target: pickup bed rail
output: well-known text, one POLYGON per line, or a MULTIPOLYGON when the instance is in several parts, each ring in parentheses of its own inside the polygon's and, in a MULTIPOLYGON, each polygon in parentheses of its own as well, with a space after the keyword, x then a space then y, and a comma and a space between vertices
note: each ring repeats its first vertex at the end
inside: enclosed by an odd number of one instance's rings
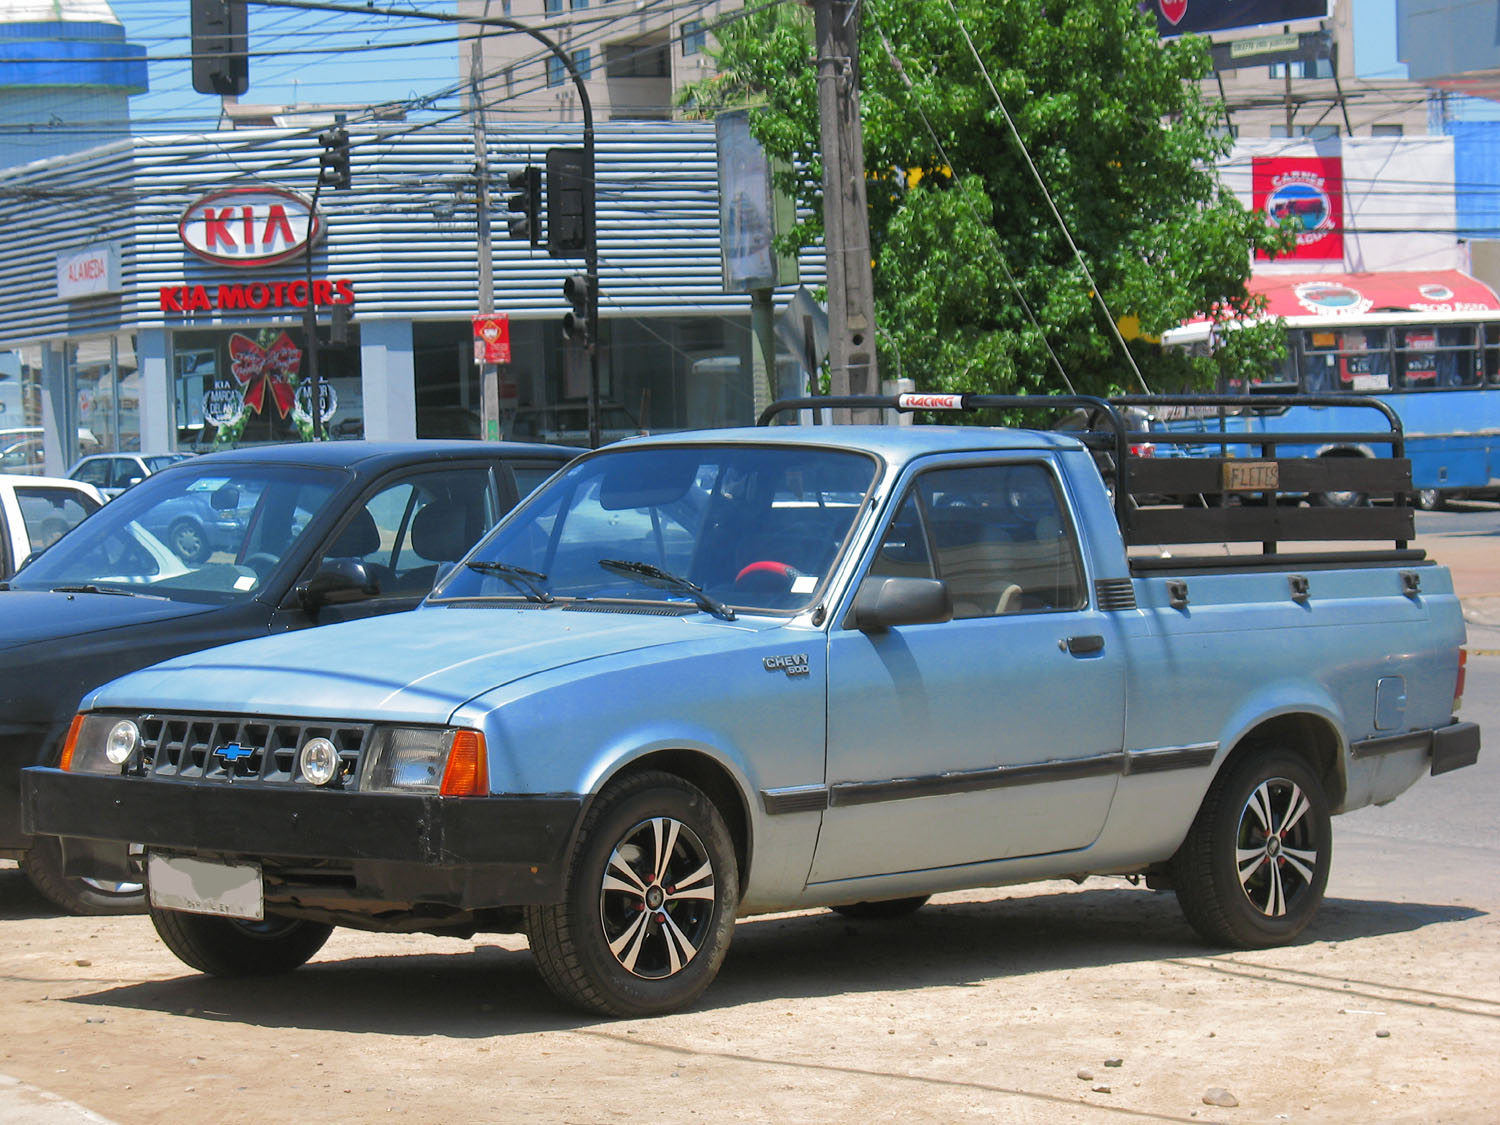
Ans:
POLYGON ((770 425, 778 416, 803 410, 876 409, 900 412, 1083 411, 1085 429, 1068 431, 1092 449, 1112 490, 1115 513, 1126 548, 1170 544, 1259 543, 1260 554, 1131 559, 1138 570, 1226 569, 1285 565, 1282 542, 1390 541, 1393 549, 1295 553, 1297 564, 1312 567, 1408 564, 1423 562, 1426 553, 1407 547, 1416 530, 1410 501, 1411 469, 1400 419, 1385 402, 1361 396, 1253 395, 1116 396, 1021 396, 917 393, 888 396, 823 396, 778 400, 761 412, 760 425, 770 425), (1380 428, 1323 435, 1305 432, 1184 431, 1132 429, 1129 408, 1220 412, 1248 407, 1272 412, 1296 405, 1365 409, 1380 415, 1380 428), (1390 451, 1387 457, 1279 457, 1280 446, 1304 446, 1334 439, 1390 451), (1282 499, 1336 491, 1358 492, 1390 503, 1344 509, 1288 506, 1282 499), (1147 444, 1174 447, 1172 456, 1134 457, 1131 448, 1147 444), (1235 456, 1232 447, 1257 449, 1257 457, 1235 456))

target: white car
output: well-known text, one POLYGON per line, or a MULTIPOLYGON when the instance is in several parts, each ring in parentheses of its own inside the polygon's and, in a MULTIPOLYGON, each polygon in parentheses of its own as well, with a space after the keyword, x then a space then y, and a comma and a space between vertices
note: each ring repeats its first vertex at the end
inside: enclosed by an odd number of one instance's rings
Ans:
POLYGON ((72 466, 67 474, 69 478, 87 483, 97 488, 106 499, 112 499, 126 489, 168 465, 189 458, 192 454, 180 453, 149 454, 116 452, 96 454, 83 457, 72 466))
POLYGON ((102 507, 105 499, 93 485, 69 479, 30 475, 0 474, 0 579, 8 579, 30 555, 48 547, 87 516, 102 507))

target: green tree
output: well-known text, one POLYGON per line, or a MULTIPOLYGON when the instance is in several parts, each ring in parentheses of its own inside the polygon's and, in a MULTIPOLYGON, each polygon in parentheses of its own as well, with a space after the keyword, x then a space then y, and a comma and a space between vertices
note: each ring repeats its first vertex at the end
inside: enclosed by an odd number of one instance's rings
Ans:
MULTIPOLYGON (((1205 310, 1225 322, 1254 315, 1262 307, 1246 293, 1251 249, 1284 250, 1288 239, 1238 203, 1219 181, 1214 165, 1231 143, 1219 130, 1221 108, 1202 99, 1195 81, 1210 71, 1205 40, 1158 40, 1152 21, 1128 0, 865 0, 859 67, 882 374, 899 369, 922 389, 1003 393, 1059 392, 1070 382, 1081 393, 1141 389, 1028 163, 1033 162, 1112 313, 1140 323, 1128 347, 1152 391, 1211 383, 1215 375, 1263 371, 1279 358, 1281 346, 1274 323, 1237 333, 1213 360, 1168 353, 1146 340, 1205 310), (1006 109, 1025 147, 1011 135, 1006 109)), ((809 215, 788 237, 794 249, 822 238, 817 81, 810 12, 800 4, 748 5, 744 16, 717 28, 719 75, 683 89, 679 104, 703 117, 729 106, 753 105, 752 130, 768 152, 792 164, 785 184, 809 215)))

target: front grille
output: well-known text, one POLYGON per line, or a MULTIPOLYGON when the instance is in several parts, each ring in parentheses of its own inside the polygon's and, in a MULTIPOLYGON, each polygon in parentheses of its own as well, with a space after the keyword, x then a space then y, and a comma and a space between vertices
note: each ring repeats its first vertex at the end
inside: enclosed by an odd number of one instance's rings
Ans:
POLYGON ((369 724, 219 715, 152 714, 140 717, 142 763, 148 775, 184 781, 218 782, 249 781, 286 785, 298 780, 297 754, 309 739, 325 737, 337 747, 343 767, 340 776, 345 779, 356 779, 374 727, 369 724))

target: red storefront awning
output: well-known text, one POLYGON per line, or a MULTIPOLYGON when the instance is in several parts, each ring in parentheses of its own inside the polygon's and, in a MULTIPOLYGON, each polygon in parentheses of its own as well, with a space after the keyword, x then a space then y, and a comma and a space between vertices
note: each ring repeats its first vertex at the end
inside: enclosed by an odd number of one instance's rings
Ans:
POLYGON ((1290 318, 1311 316, 1352 315, 1386 311, 1409 311, 1458 313, 1500 311, 1500 299, 1489 286, 1458 270, 1363 272, 1359 273, 1292 275, 1262 273, 1251 276, 1249 290, 1268 297, 1268 315, 1290 318))

